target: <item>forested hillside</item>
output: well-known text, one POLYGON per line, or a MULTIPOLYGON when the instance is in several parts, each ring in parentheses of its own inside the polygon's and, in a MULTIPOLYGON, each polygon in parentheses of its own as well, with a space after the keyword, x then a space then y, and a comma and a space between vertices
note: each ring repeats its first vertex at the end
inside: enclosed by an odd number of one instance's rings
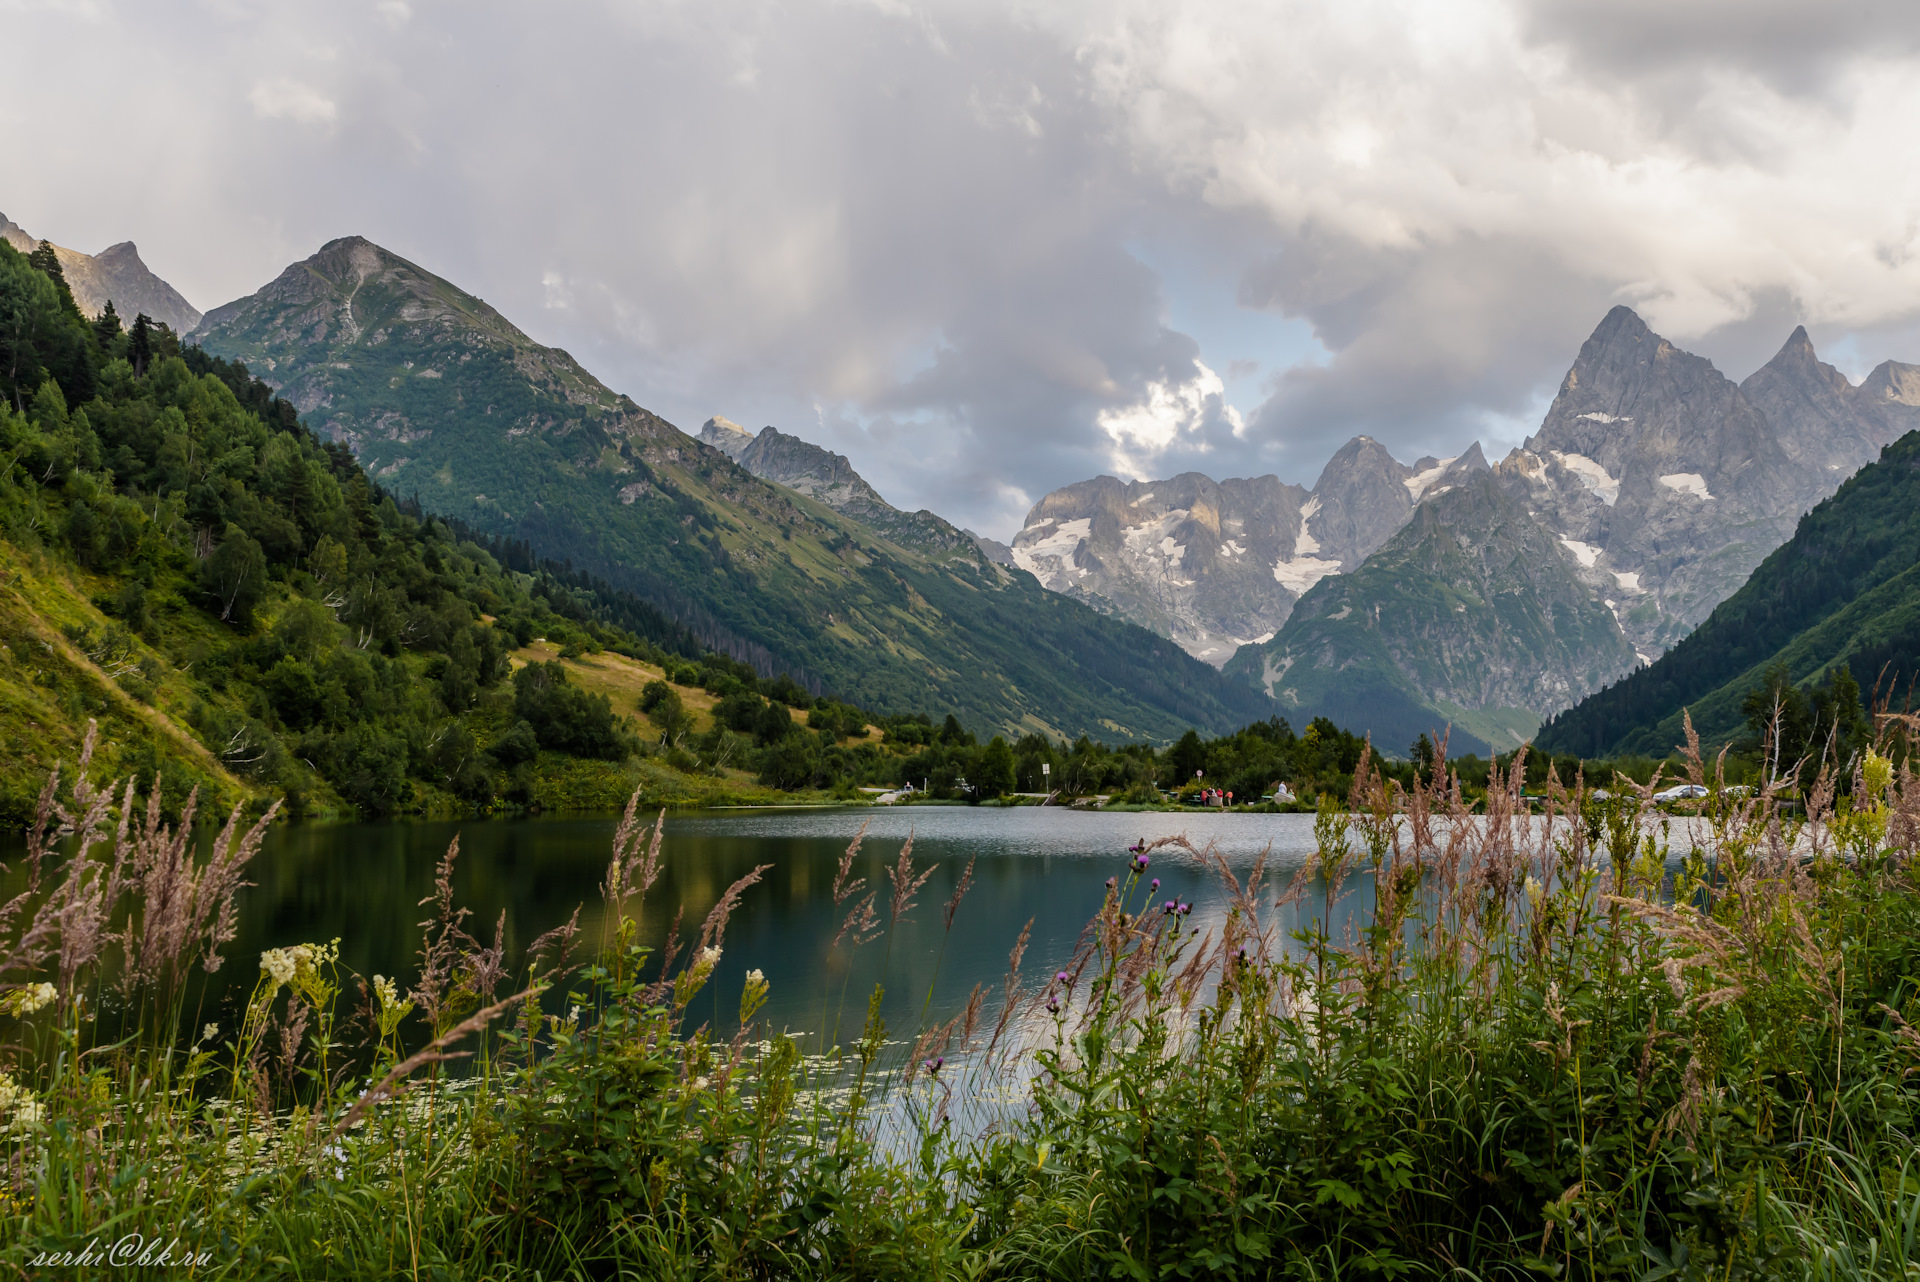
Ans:
POLYGON ((1766 559, 1743 587, 1658 661, 1584 700, 1543 727, 1536 741, 1543 749, 1592 757, 1625 754, 1665 755, 1680 740, 1682 712, 1689 708, 1699 733, 1712 745, 1729 741, 1745 728, 1747 693, 1768 686, 1777 667, 1796 686, 1825 683, 1844 665, 1870 696, 1876 687, 1900 706, 1920 668, 1920 432, 1908 433, 1801 519, 1794 537, 1766 559))

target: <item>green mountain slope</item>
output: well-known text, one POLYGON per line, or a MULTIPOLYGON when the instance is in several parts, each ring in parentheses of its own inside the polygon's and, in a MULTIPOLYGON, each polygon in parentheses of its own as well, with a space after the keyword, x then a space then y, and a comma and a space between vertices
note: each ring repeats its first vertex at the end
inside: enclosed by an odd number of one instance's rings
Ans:
POLYGON ((1507 750, 1529 739, 1542 710, 1564 702, 1633 663, 1632 653, 1610 613, 1579 580, 1565 551, 1482 471, 1420 504, 1409 523, 1351 574, 1324 578, 1303 596, 1280 634, 1263 646, 1242 647, 1225 671, 1262 685, 1295 718, 1321 714, 1354 730, 1369 730, 1384 751, 1399 754, 1419 734, 1452 725, 1454 752, 1507 750))
POLYGON ((715 646, 769 671, 787 670, 883 713, 949 707, 974 727, 1125 739, 1168 739, 1190 725, 1221 731, 1272 714, 1272 702, 1242 682, 1228 681, 1161 638, 1046 592, 1031 577, 993 565, 962 532, 904 547, 855 519, 751 473, 600 383, 565 352, 536 344, 483 302, 359 237, 335 240, 257 293, 209 313, 194 336, 211 352, 240 361, 281 390, 321 435, 345 443, 384 486, 482 530, 520 539, 647 598, 715 646))
POLYGON ((1543 748, 1595 757, 1627 753, 1664 754, 1681 740, 1683 710, 1689 709, 1702 738, 1714 746, 1735 736, 1743 726, 1739 703, 1773 663, 1784 663, 1796 684, 1819 680, 1844 663, 1864 687, 1904 689, 1920 669, 1920 432, 1909 432, 1800 520, 1795 536, 1769 556, 1741 589, 1715 610, 1708 620, 1655 663, 1596 693, 1544 726, 1537 741, 1543 748))

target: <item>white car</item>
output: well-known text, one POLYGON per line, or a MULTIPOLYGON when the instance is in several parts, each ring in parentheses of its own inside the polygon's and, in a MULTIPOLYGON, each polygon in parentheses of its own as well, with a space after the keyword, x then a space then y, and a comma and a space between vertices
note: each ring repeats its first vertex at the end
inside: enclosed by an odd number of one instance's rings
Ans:
POLYGON ((1701 785, 1688 783, 1679 785, 1657 792, 1653 796, 1654 801, 1660 803, 1703 798, 1708 796, 1708 789, 1701 785))

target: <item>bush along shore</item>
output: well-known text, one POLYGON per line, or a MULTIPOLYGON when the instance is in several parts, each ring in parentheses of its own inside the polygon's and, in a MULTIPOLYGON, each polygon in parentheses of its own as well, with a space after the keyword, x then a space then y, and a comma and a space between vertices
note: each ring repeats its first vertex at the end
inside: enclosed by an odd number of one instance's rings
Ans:
MULTIPOLYGON (((700 924, 645 941, 632 922, 657 873, 661 832, 628 806, 605 873, 603 934, 558 929, 513 959, 455 904, 448 851, 413 978, 344 975, 328 942, 266 953, 240 1027, 199 1026, 185 999, 190 971, 218 967, 262 825, 234 814, 204 857, 132 785, 50 780, 38 803, 18 896, 0 910, 0 1261, 16 1276, 106 1275, 111 1251, 203 1277, 614 1278, 960 1277, 973 1278, 1911 1278, 1920 1261, 1920 1160, 1915 1150, 1920 1004, 1920 780, 1878 753, 1861 754, 1850 779, 1819 771, 1800 818, 1771 794, 1731 792, 1693 751, 1688 771, 1713 794, 1682 852, 1650 802, 1651 786, 1549 779, 1546 814, 1523 804, 1524 761, 1491 780, 1483 815, 1469 814, 1444 758, 1410 789, 1361 759, 1345 807, 1322 801, 1316 855, 1300 869, 1233 866, 1175 836, 1114 853, 1107 895, 1065 968, 1029 978, 1015 931, 1005 986, 914 1028, 890 1028, 854 993, 841 1039, 795 1038, 756 1022, 770 981, 750 971, 730 1031, 688 1017, 717 962, 745 876, 700 924), (1213 863, 1223 894, 1203 911, 1161 897, 1155 873, 1173 858, 1213 863), (1337 911, 1357 891, 1371 911, 1337 911)), ((857 839, 833 889, 845 915, 835 949, 886 948, 909 913, 963 911, 966 878, 945 907, 915 904, 925 878, 906 843, 883 885, 852 878, 857 839)))

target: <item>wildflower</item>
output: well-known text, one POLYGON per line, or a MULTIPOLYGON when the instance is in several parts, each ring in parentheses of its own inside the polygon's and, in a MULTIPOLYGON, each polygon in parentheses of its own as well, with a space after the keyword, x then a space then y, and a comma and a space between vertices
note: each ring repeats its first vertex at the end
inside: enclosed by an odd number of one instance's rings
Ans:
POLYGON ((1524 885, 1526 894, 1530 902, 1537 908, 1542 904, 1545 896, 1544 888, 1541 882, 1531 875, 1527 875, 1524 885))
POLYGON ((57 991, 51 983, 42 982, 23 986, 11 993, 2 1006, 10 1013, 18 1017, 30 1015, 51 1004, 57 996, 57 991))
POLYGON ((1137 855, 1134 861, 1134 865, 1137 871, 1143 872, 1150 866, 1150 857, 1144 853, 1137 855))
POLYGON ((287 949, 266 949, 261 955, 260 969, 271 977, 276 991, 280 987, 292 981, 297 969, 296 960, 287 949))
POLYGON ((217 1036, 219 1027, 217 1023, 209 1023, 204 1026, 202 1033, 202 1041, 211 1041, 217 1036))
POLYGON ((1046 1007, 1050 1013, 1058 1014, 1060 1007, 1057 997, 1050 996, 1046 1003, 1046 1007))
POLYGON ((1893 778, 1893 763, 1889 758, 1884 757, 1869 749, 1862 764, 1862 772, 1866 795, 1877 803, 1893 778))
POLYGON ((702 950, 699 956, 699 961, 703 966, 711 967, 717 964, 722 954, 721 948, 717 946, 710 946, 702 950))
POLYGON ((1106 882, 1106 887, 1109 889, 1114 889, 1117 884, 1117 878, 1110 876, 1106 882))
POLYGON ((1165 902, 1163 910, 1166 914, 1172 914, 1176 912, 1177 906, 1175 901, 1170 900, 1165 902))
POLYGON ((708 1088, 711 1080, 705 1075, 695 1078, 692 1084, 692 1088, 696 1091, 704 1090, 708 1088))
POLYGON ((1190 915, 1192 908, 1192 903, 1183 903, 1178 906, 1177 912, 1183 916, 1190 915))
POLYGON ((400 1000, 394 981, 384 976, 375 974, 373 984, 375 994, 379 1004, 378 1022, 382 1038, 392 1036, 404 1018, 413 1010, 414 1002, 400 1000))
POLYGON ((767 998, 769 987, 762 971, 757 968, 747 974, 743 989, 740 1006, 740 1021, 743 1026, 754 1017, 767 998))
POLYGON ((937 1075, 944 1064, 944 1057, 935 1057, 924 1062, 924 1066, 927 1072, 931 1075, 937 1075))
POLYGON ((1063 984, 1070 984, 1070 978, 1068 972, 1061 971, 1056 974, 1056 980, 1063 984))
POLYGON ((1150 892, 1157 892, 1161 884, 1160 879, 1154 878, 1150 884, 1150 892))
POLYGON ((44 1106, 33 1099, 31 1091, 15 1082, 9 1074, 0 1071, 0 1114, 11 1114, 11 1120, 7 1129, 18 1131, 41 1121, 44 1115, 44 1106))

